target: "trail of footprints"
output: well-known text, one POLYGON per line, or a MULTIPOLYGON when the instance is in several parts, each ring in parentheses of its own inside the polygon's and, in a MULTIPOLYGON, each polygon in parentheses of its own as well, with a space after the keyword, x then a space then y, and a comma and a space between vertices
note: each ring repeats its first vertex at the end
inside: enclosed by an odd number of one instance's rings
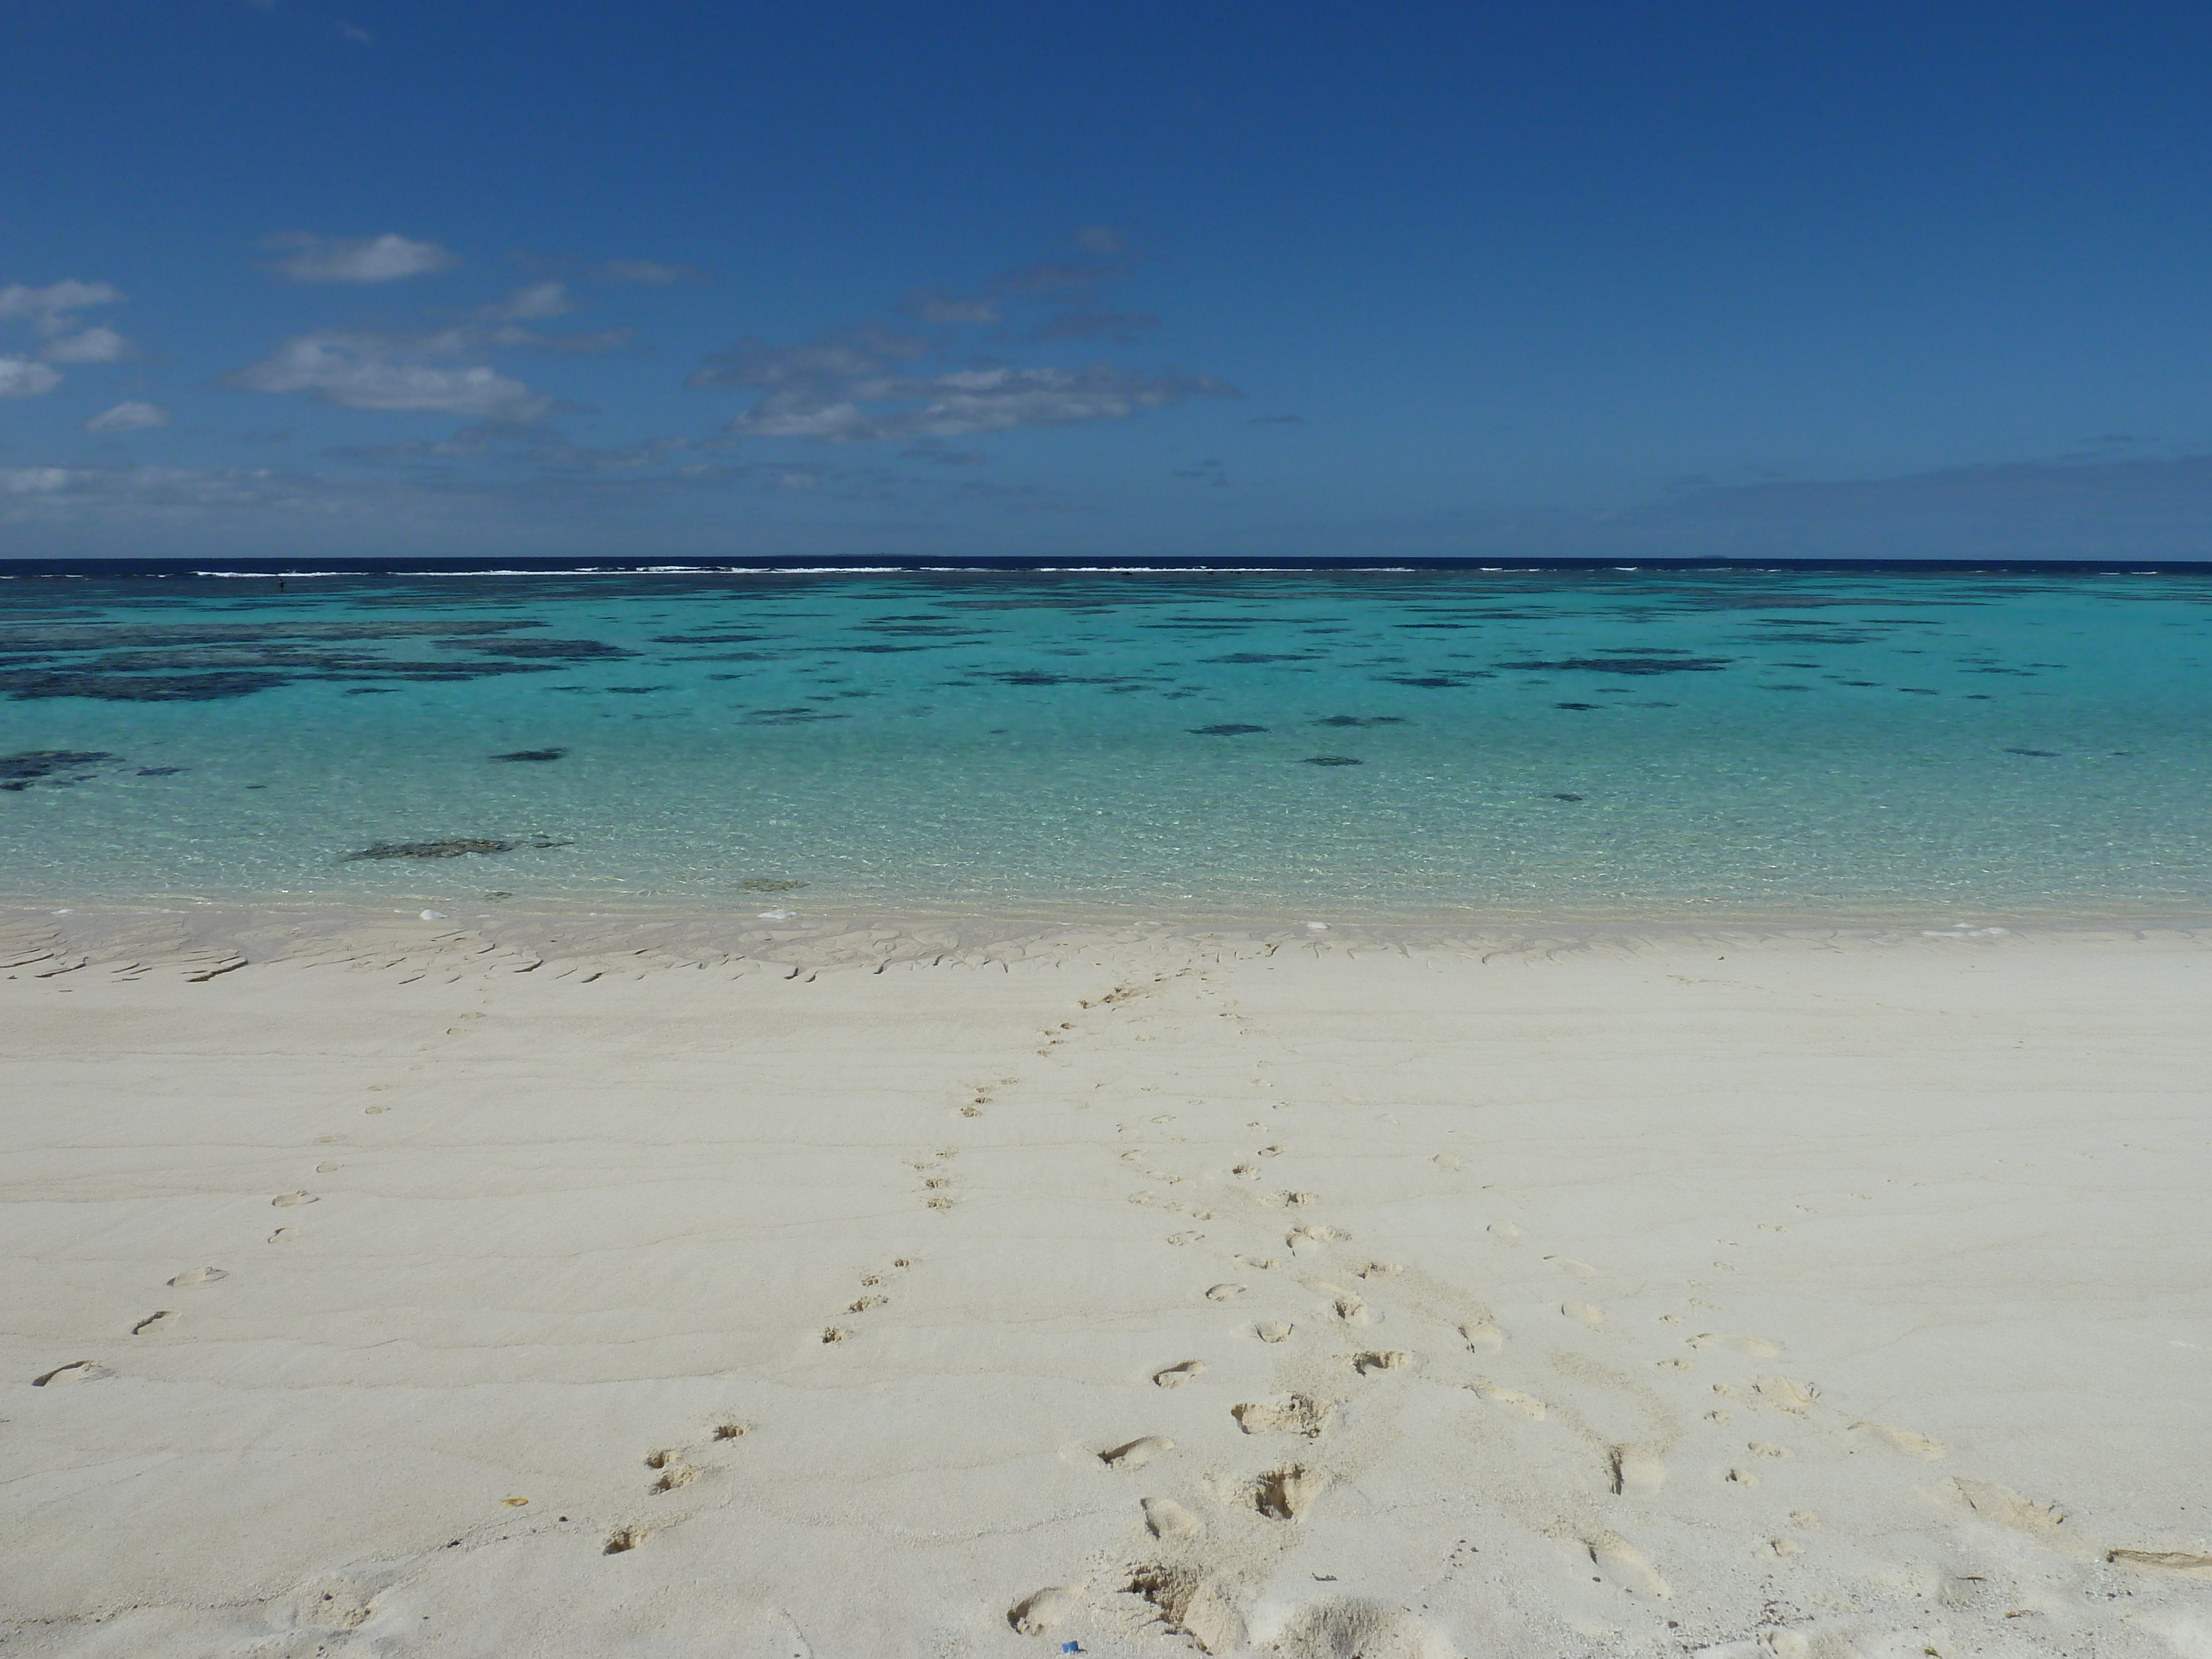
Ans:
MULTIPOLYGON (((1210 1655, 1234 1651, 1248 1639, 1237 1602, 1338 1482, 1358 1471, 1332 1456, 1326 1441, 1339 1408, 1394 1376, 1465 1391, 1480 1409, 1572 1439, 1572 1454, 1594 1463, 1601 1495, 1583 1505, 1582 1545, 1594 1583, 1637 1601, 1664 1603, 1674 1593, 1659 1567, 1616 1528, 1689 1467, 1773 1516, 1762 1553, 1778 1571, 1802 1558, 1821 1526, 1815 1510, 1788 1504, 1789 1472, 1804 1439, 1826 1457, 1869 1447, 1927 1465, 1943 1462, 1945 1448, 1912 1430, 1841 1413, 1824 1404, 1818 1385, 1760 1368, 1786 1359, 1781 1343, 1724 1327, 1724 1305, 1697 1294, 1657 1318, 1657 1338, 1672 1350, 1650 1358, 1651 1336, 1622 1328, 1606 1307, 1570 1289, 1604 1278, 1601 1267, 1564 1253, 1540 1256, 1563 1287, 1554 1316, 1569 1328, 1620 1346, 1612 1366, 1547 1352, 1547 1376, 1511 1376, 1512 1336, 1480 1301, 1391 1262, 1365 1259, 1349 1233, 1327 1221, 1322 1194, 1269 1184, 1268 1163, 1286 1149, 1270 1142, 1226 1164, 1209 1183, 1170 1170, 1166 1148, 1140 1145, 1118 1151, 1121 1164, 1154 1186, 1129 1194, 1129 1202, 1218 1224, 1164 1234, 1170 1245, 1209 1246, 1234 1277, 1193 1273, 1190 1294, 1219 1304, 1238 1304, 1262 1275, 1292 1278, 1310 1294, 1310 1311, 1297 1318, 1260 1317, 1242 1327, 1246 1338, 1284 1348, 1278 1377, 1341 1376, 1335 1393, 1306 1383, 1261 1399, 1222 1401, 1219 1454, 1244 1436, 1290 1444, 1256 1471, 1225 1483, 1218 1475, 1179 1481, 1176 1443, 1150 1433, 1095 1449, 1109 1478, 1127 1479, 1151 1549, 1125 1565, 1111 1593, 1140 1599, 1152 1621, 1210 1655), (1604 1440, 1582 1424, 1570 1398, 1547 1403, 1562 1374, 1644 1401, 1652 1431, 1646 1440, 1604 1440), (1402 1315, 1430 1331, 1429 1352, 1361 1343, 1367 1328, 1402 1315), (1680 1413, 1616 1366, 1639 1363, 1677 1389, 1700 1389, 1705 1408, 1680 1413), (1717 1365, 1727 1374, 1699 1384, 1692 1374, 1717 1365), (1204 1203, 1174 1195, 1212 1189, 1204 1203), (1673 1425, 1681 1415, 1696 1419, 1687 1434, 1673 1425)), ((1379 1604, 1335 1596, 1311 1608, 1282 1638, 1284 1652, 1427 1651, 1419 1629, 1391 1630, 1379 1604)), ((1102 1614, 1131 1629, 1125 1603, 1099 1602, 1085 1583, 1036 1589, 1006 1608, 1006 1621, 1020 1634, 1047 1636, 1102 1614)), ((2063 1510, 1995 1484, 1959 1476, 1951 1486, 1972 1512, 2025 1532, 2047 1534, 2064 1524, 2063 1510)), ((2187 1552, 2106 1549, 2105 1562, 2190 1575, 2212 1571, 2212 1557, 2187 1552)), ((1162 1390, 1207 1386, 1205 1357, 1164 1357, 1148 1376, 1162 1390)), ((1501 1217, 1486 1229, 1499 1250, 1522 1249, 1522 1230, 1501 1217)), ((1124 1138, 1173 1122, 1170 1113, 1117 1124, 1124 1138)), ((1432 1162, 1443 1176, 1461 1171, 1460 1155, 1439 1152, 1432 1162)), ((1079 1030, 1072 1021, 1047 1036, 1046 1054, 1079 1030)), ((1899 1465, 1893 1485, 1924 1480, 1899 1465)))

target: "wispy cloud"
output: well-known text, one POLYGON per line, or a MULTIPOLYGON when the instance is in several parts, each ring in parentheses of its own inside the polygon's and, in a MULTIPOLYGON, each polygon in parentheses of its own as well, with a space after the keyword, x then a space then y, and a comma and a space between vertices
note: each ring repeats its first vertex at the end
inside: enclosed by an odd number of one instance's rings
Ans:
POLYGON ((459 263, 458 256, 435 243, 416 240, 395 233, 356 239, 325 238, 302 232, 284 232, 264 238, 262 246, 272 252, 289 252, 273 267, 279 275, 297 283, 375 283, 402 279, 447 269, 459 263))
POLYGON ((40 349, 40 356, 47 362, 75 364, 107 363, 125 361, 136 354, 134 344, 125 336, 106 325, 96 325, 76 334, 64 336, 40 349))
POLYGON ((537 420, 551 412, 555 402, 484 364, 447 365, 441 361, 460 354, 439 337, 409 338, 363 332, 326 331, 298 336, 284 341, 271 356, 238 373, 233 382, 247 390, 281 393, 303 393, 342 407, 385 412, 428 413, 537 420))
POLYGON ((1133 343, 1138 336, 1158 326, 1160 319, 1151 314, 1104 311, 1077 310, 1062 313, 1042 324, 1034 337, 1043 343, 1066 339, 1107 339, 1121 343, 1133 343))
MULTIPOLYGON (((1056 260, 1007 271, 980 295, 925 290, 908 295, 901 309, 936 330, 923 334, 873 325, 820 337, 805 344, 773 345, 750 337, 707 359, 688 380, 695 387, 754 391, 762 395, 726 428, 735 435, 842 443, 881 441, 928 443, 1027 428, 1061 427, 1122 420, 1202 398, 1235 398, 1236 389, 1212 377, 1169 368, 1141 370, 1108 364, 1026 365, 960 351, 956 330, 988 327, 992 344, 1097 339, 1127 344, 1158 321, 1147 314, 1079 307, 1061 312, 1024 334, 1006 328, 1006 305, 1029 301, 1057 305, 1085 299, 1127 274, 1123 265, 1056 260)), ((908 451, 917 459, 944 459, 930 448, 908 451)))
POLYGON ((610 283, 629 283, 660 287, 688 283, 705 283, 706 274, 688 265, 631 259, 607 260, 587 271, 588 280, 610 283))
POLYGON ((89 434, 106 435, 164 427, 168 424, 169 416, 166 410, 143 401, 126 401, 118 404, 84 422, 82 429, 89 434))
POLYGON ((921 290, 909 295, 901 308, 925 322, 944 325, 996 325, 1002 321, 1001 301, 994 295, 964 296, 921 290))
POLYGON ((1195 397, 1236 397, 1236 390, 1210 377, 1133 372, 1101 364, 1080 368, 982 366, 927 375, 900 372, 899 363, 922 354, 901 340, 897 356, 845 340, 777 349, 749 340, 721 355, 690 378, 694 386, 763 388, 764 395, 726 428, 743 436, 811 439, 828 442, 954 438, 1032 427, 1053 427, 1126 419, 1142 411, 1171 407, 1195 397))
POLYGON ((629 331, 549 333, 524 325, 574 312, 576 303, 562 283, 550 280, 528 285, 458 321, 414 331, 363 328, 319 331, 287 338, 270 357, 234 374, 232 383, 251 391, 305 394, 339 406, 380 412, 434 413, 526 422, 542 420, 559 405, 493 368, 488 360, 501 350, 592 354, 617 349, 630 341, 629 331))
POLYGON ((63 334, 76 325, 76 311, 121 303, 125 295, 107 283, 86 283, 66 278, 40 289, 15 283, 0 289, 0 320, 27 320, 41 338, 63 334))
POLYGON ((0 399, 34 397, 49 392, 60 384, 62 377, 55 371, 43 364, 21 358, 0 356, 0 399))
MULTIPOLYGON (((0 320, 27 323, 34 334, 47 342, 36 354, 45 362, 70 364, 116 362, 135 355, 135 347, 123 334, 104 325, 82 328, 78 311, 121 303, 125 296, 111 284, 65 279, 40 289, 16 284, 0 289, 0 320)), ((17 383, 32 389, 5 395, 29 395, 58 384, 58 378, 17 374, 17 383)))

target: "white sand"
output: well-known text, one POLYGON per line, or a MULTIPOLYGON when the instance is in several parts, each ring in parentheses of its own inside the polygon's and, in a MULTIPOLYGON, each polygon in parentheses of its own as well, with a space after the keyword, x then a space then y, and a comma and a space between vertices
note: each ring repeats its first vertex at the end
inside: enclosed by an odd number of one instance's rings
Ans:
POLYGON ((1599 1655, 2212 1655, 2209 947, 2180 933, 1647 941, 1560 950, 1361 949, 1351 933, 1206 940, 1111 932, 1031 938, 1012 966, 872 963, 941 951, 896 928, 769 942, 789 961, 866 960, 789 979, 714 951, 544 955, 456 924, 264 922, 236 970, 203 921, 15 917, 0 970, 0 1650, 27 1655, 714 1656, 714 1659, 1214 1651, 1380 1659, 1599 1655))

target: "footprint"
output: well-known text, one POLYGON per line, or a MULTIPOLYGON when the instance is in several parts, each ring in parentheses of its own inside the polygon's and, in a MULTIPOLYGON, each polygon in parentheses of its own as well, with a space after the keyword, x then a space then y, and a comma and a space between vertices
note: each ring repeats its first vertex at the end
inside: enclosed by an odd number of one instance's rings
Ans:
POLYGON ((296 1229, 288 1226, 276 1229, 268 1238, 266 1243, 272 1244, 292 1242, 298 1237, 296 1229))
POLYGON ((1980 1516, 2022 1530, 2040 1532, 2055 1529, 2067 1520, 2066 1513, 2053 1504, 2029 1499, 2001 1486, 1959 1477, 1954 1483, 1972 1509, 1980 1516))
POLYGON ((1143 1437, 1109 1450, 1097 1455, 1101 1462, 1118 1470, 1133 1470, 1141 1468, 1174 1448, 1174 1442, 1163 1437, 1143 1437))
POLYGON ((1759 1404, 1793 1414, 1803 1415, 1819 1398, 1819 1390, 1816 1385, 1775 1376, 1763 1376, 1753 1379, 1752 1389, 1759 1404))
POLYGON ((824 1344, 842 1343, 849 1340, 853 1334, 841 1327, 832 1326, 823 1329, 820 1338, 821 1342, 824 1344))
POLYGON ((1278 1520, 1297 1521, 1309 1511, 1330 1482, 1327 1473, 1294 1465, 1264 1474, 1259 1483, 1255 1501, 1261 1514, 1278 1520))
POLYGON ((278 1194, 270 1200, 273 1207, 290 1207, 318 1201, 314 1196, 303 1192, 295 1191, 278 1194))
POLYGON ((171 1310, 158 1310, 132 1327, 131 1334, 135 1336, 160 1327, 163 1322, 173 1319, 174 1316, 171 1310))
POLYGON ((1599 1269, 1592 1265, 1577 1259, 1562 1255, 1553 1255, 1544 1258, 1559 1269, 1578 1278, 1588 1279, 1598 1276, 1599 1269))
POLYGON ((1440 1152, 1435 1156, 1433 1162, 1440 1170, 1447 1173, 1458 1171, 1462 1167, 1462 1161, 1457 1156, 1445 1152, 1440 1152))
POLYGON ((1616 1535, 1606 1534, 1587 1544, 1591 1561, 1605 1579, 1629 1594, 1656 1599, 1668 1599, 1672 1590, 1641 1553, 1616 1535))
POLYGON ((1185 1231, 1169 1236, 1166 1241, 1169 1244, 1175 1246, 1186 1246, 1203 1240, 1205 1235, 1196 1231, 1185 1231))
POLYGON ((1869 1420, 1850 1425, 1852 1431, 1867 1431, 1898 1450, 1925 1461, 1940 1461, 1946 1454, 1941 1443, 1911 1431, 1869 1420))
POLYGON ((1562 1315, 1592 1329, 1599 1328, 1604 1324, 1606 1316, 1602 1309, 1595 1305, 1583 1303, 1568 1303, 1559 1305, 1562 1315))
POLYGON ((1081 1592, 1079 1587, 1063 1586, 1039 1589, 1016 1605, 1008 1613, 1008 1621, 1017 1633, 1030 1636, 1047 1634, 1082 1611, 1081 1592))
POLYGON ((315 1173, 326 1174, 335 1172, 341 1169, 342 1165, 335 1162, 325 1162, 316 1164, 315 1173))
POLYGON ((1460 1327, 1460 1334, 1472 1347, 1501 1347, 1506 1339, 1504 1333, 1488 1319, 1485 1318, 1460 1327))
POLYGON ((1209 1287, 1205 1292, 1206 1298, 1218 1302, 1224 1302, 1233 1299, 1245 1293, 1248 1287, 1241 1284, 1222 1283, 1209 1287))
POLYGON ((1227 1654, 1244 1645, 1244 1625, 1224 1594, 1208 1578, 1186 1569, 1151 1567, 1135 1573, 1126 1588, 1153 1605, 1169 1630, 1186 1635, 1206 1655, 1227 1654))
POLYGON ((1330 1402, 1316 1402, 1305 1395, 1291 1395, 1285 1402, 1243 1402, 1232 1407, 1231 1413, 1245 1434, 1296 1433, 1315 1439, 1325 1432, 1334 1408, 1330 1402))
POLYGON ((715 1425, 712 1432, 712 1438, 716 1441, 727 1441, 744 1437, 749 1431, 747 1425, 735 1421, 726 1421, 715 1425))
POLYGON ((1755 1488, 1760 1485, 1759 1477, 1747 1470, 1730 1468, 1723 1476, 1725 1482, 1744 1488, 1755 1488))
POLYGON ((1411 1364, 1412 1355, 1406 1351, 1391 1350, 1364 1352, 1355 1359, 1355 1369, 1363 1375, 1380 1370, 1394 1370, 1406 1368, 1411 1364))
POLYGON ((1284 1194, 1284 1200, 1289 1206, 1306 1206, 1320 1202, 1320 1194, 1305 1191, 1291 1191, 1284 1194))
POLYGON ((1203 1528, 1194 1515, 1182 1504, 1168 1498, 1147 1498, 1141 1501, 1147 1528, 1155 1538, 1170 1541, 1198 1536, 1203 1528))
POLYGON ((1285 1245, 1295 1254, 1310 1253, 1341 1238, 1343 1235, 1331 1228, 1305 1224, 1291 1230, 1285 1236, 1285 1245))
POLYGON ((1396 1275, 1404 1273, 1403 1264, 1386 1261, 1373 1261, 1358 1270, 1357 1276, 1364 1279, 1396 1275))
POLYGON ((1547 1413, 1543 1403, 1533 1396, 1484 1381, 1470 1385, 1476 1396, 1486 1403, 1515 1412, 1532 1420, 1541 1420, 1547 1413))
POLYGON ((1255 1325, 1255 1331, 1261 1340, 1272 1344, 1282 1342, 1291 1334, 1294 1328, 1291 1324, 1279 1321, 1263 1321, 1255 1325))
POLYGON ((1753 1442, 1747 1443, 1747 1449, 1756 1455, 1776 1459, 1784 1459, 1792 1455, 1787 1448, 1765 1443, 1753 1442))
POLYGON ((1176 1388, 1195 1378, 1205 1370, 1203 1361, 1193 1359, 1177 1363, 1155 1373, 1152 1379, 1157 1386, 1165 1389, 1176 1388))
POLYGON ((227 1271, 210 1266, 185 1270, 166 1282, 173 1288, 185 1288, 216 1281, 228 1276, 227 1271))
POLYGON ((33 1379, 33 1386, 42 1387, 55 1384, 97 1380, 111 1376, 113 1373, 107 1368, 90 1360, 82 1360, 64 1364, 33 1379))
POLYGON ((1370 1322, 1370 1315, 1367 1305, 1358 1297, 1349 1295, 1340 1295, 1335 1298, 1332 1305, 1332 1310, 1335 1316, 1346 1324, 1357 1327, 1364 1326, 1370 1322))
POLYGON ((1631 1444, 1613 1447, 1609 1456, 1612 1491, 1617 1495, 1638 1497, 1650 1496, 1658 1491, 1665 1480, 1666 1468, 1659 1456, 1648 1449, 1631 1444))
POLYGON ((699 1472, 695 1468, 679 1462, 672 1462, 666 1466, 658 1479, 652 1483, 651 1491, 663 1493, 674 1491, 690 1484, 698 1478, 699 1472))
POLYGON ((1522 1237, 1521 1230, 1510 1220, 1502 1220, 1489 1224, 1486 1231, 1500 1241, 1508 1243, 1516 1243, 1522 1237))
POLYGON ((610 1532, 603 1549, 603 1553, 609 1555, 628 1552, 641 1547, 649 1535, 646 1530, 640 1528, 627 1527, 616 1528, 610 1532))
POLYGON ((1741 1334, 1722 1334, 1702 1333, 1687 1340, 1688 1346, 1697 1349, 1719 1345, 1753 1357, 1771 1358, 1782 1357, 1783 1350, 1780 1345, 1756 1337, 1741 1334))
POLYGON ((865 1313, 888 1304, 888 1298, 881 1296, 867 1295, 859 1298, 848 1306, 848 1312, 853 1314, 865 1313))
POLYGON ((1784 1537, 1777 1537, 1768 1540, 1768 1548, 1773 1556, 1784 1559, 1794 1559, 1802 1553, 1802 1547, 1796 1540, 1784 1537))

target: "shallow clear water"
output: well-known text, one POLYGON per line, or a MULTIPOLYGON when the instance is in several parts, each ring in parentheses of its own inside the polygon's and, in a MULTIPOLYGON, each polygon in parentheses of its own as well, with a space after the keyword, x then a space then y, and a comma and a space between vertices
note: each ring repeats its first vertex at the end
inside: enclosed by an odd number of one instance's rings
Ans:
POLYGON ((357 576, 302 580, 18 578, 0 582, 0 757, 58 751, 100 759, 1 763, 1 891, 38 898, 166 896, 561 901, 1077 909, 1167 915, 2122 915, 2211 909, 2212 575, 1555 570, 357 576), (348 858, 373 846, 459 839, 524 843, 448 858, 348 858))

